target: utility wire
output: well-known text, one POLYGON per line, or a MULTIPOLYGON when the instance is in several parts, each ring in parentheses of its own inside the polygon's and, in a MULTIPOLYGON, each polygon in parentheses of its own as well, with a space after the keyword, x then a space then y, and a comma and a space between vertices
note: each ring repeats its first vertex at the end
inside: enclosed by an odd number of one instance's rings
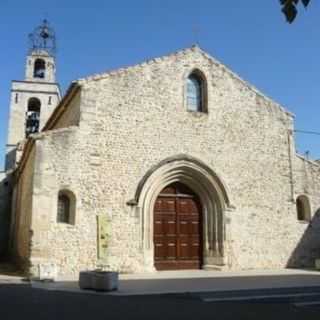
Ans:
POLYGON ((320 132, 309 131, 299 130, 293 130, 294 132, 308 134, 316 135, 320 135, 320 132))

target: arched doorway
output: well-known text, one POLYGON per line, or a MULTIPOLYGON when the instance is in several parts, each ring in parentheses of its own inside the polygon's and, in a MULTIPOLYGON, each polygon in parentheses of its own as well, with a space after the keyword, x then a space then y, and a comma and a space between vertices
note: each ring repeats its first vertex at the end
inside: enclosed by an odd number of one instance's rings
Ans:
POLYGON ((154 211, 156 202, 159 196, 166 187, 179 182, 190 189, 200 199, 202 227, 201 231, 202 235, 202 246, 201 251, 202 265, 202 269, 219 268, 226 265, 228 252, 227 241, 228 230, 226 224, 226 218, 233 209, 228 194, 226 187, 219 176, 209 167, 201 161, 192 157, 185 155, 180 155, 165 159, 149 170, 145 175, 138 185, 134 198, 126 203, 136 207, 134 212, 141 217, 141 248, 143 252, 144 266, 145 270, 155 271, 155 260, 154 229, 155 225, 154 218, 154 211))
POLYGON ((180 182, 176 182, 164 188, 157 197, 154 207, 154 263, 157 270, 197 269, 201 269, 202 263, 202 209, 200 201, 197 195, 188 187, 180 182))

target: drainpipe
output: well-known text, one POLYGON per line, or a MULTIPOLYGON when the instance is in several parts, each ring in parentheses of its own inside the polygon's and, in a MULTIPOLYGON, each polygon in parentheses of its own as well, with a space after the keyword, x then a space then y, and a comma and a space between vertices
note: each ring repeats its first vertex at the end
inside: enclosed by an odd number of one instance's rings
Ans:
POLYGON ((290 174, 289 172, 290 178, 291 197, 291 200, 294 204, 295 200, 295 196, 294 183, 293 164, 293 145, 292 141, 293 137, 293 130, 291 129, 289 129, 287 133, 288 141, 288 150, 289 164, 289 168, 290 174))

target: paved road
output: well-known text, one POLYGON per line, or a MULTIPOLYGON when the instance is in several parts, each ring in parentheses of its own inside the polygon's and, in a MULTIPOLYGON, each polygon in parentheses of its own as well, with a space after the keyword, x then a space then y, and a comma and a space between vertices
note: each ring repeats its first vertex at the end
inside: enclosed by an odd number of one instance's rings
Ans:
MULTIPOLYGON (((283 297, 250 301, 228 301, 218 302, 212 298, 217 298, 217 293, 160 295, 138 296, 112 296, 65 292, 51 291, 33 288, 28 284, 10 284, 0 284, 0 320, 19 320, 23 319, 44 320, 52 320, 75 319, 79 320, 96 319, 102 320, 107 319, 146 319, 150 320, 189 319, 195 320, 206 319, 247 319, 263 319, 301 319, 305 320, 312 319, 320 320, 320 292, 307 290, 298 292, 299 296, 287 298, 283 297), (304 293, 308 294, 316 293, 313 295, 300 296, 304 293), (313 304, 298 304, 308 302, 313 304)), ((248 293, 237 294, 233 296, 244 296, 248 293)), ((295 294, 291 289, 290 294, 295 294)), ((280 293, 286 295, 285 291, 280 293)), ((276 294, 280 292, 270 292, 276 294)))

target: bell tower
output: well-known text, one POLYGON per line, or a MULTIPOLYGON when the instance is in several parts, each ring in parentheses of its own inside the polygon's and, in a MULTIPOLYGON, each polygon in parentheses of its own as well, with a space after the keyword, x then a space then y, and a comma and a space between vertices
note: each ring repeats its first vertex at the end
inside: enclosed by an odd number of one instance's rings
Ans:
POLYGON ((30 44, 26 60, 25 75, 24 80, 13 80, 11 90, 10 113, 8 131, 8 139, 6 151, 6 171, 14 168, 16 161, 17 144, 32 134, 40 131, 61 99, 59 86, 56 82, 56 66, 55 62, 56 44, 56 39, 54 31, 49 25, 48 20, 43 20, 42 24, 36 28, 29 36, 29 40, 30 44))

